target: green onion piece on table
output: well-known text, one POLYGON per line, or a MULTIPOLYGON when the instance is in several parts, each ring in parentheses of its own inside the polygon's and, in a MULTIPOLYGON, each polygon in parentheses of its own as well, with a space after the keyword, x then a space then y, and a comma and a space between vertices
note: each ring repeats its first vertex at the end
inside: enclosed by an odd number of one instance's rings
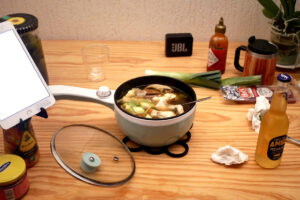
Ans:
POLYGON ((235 77, 227 78, 222 80, 220 70, 211 71, 198 73, 190 73, 170 72, 154 71, 150 70, 146 70, 145 73, 147 75, 156 75, 172 77, 173 78, 178 79, 190 85, 203 87, 210 88, 218 90, 221 86, 230 85, 243 86, 248 86, 261 85, 262 77, 261 75, 248 76, 242 77, 235 77))
POLYGON ((234 77, 223 79, 221 83, 222 86, 229 85, 243 86, 242 85, 248 86, 261 85, 262 77, 261 75, 256 75, 252 76, 238 77, 234 77))
POLYGON ((147 75, 155 75, 166 76, 174 78, 182 81, 190 85, 197 86, 205 87, 215 89, 217 90, 220 89, 221 79, 221 72, 218 70, 206 72, 198 73, 190 73, 170 72, 164 72, 158 71, 146 70, 145 73, 147 75))

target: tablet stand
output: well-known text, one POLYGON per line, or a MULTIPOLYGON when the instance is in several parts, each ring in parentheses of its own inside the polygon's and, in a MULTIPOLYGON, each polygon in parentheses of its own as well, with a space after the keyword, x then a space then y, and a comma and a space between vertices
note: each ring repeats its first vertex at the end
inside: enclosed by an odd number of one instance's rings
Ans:
POLYGON ((36 115, 40 117, 45 118, 47 119, 48 117, 47 111, 42 107, 41 110, 42 111, 37 114, 36 115))

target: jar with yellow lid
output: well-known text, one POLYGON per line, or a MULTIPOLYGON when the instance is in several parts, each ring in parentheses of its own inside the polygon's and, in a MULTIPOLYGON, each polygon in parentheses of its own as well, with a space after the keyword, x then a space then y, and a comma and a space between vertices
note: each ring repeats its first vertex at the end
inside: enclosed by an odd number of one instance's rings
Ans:
POLYGON ((0 18, 0 23, 4 21, 11 21, 14 26, 16 30, 20 36, 27 49, 38 68, 46 83, 49 84, 48 75, 42 47, 42 44, 38 34, 38 19, 34 16, 29 14, 23 13, 18 13, 14 14, 11 14, 4 16, 0 18))
POLYGON ((19 156, 12 154, 3 154, 5 155, 0 155, 0 199, 3 200, 13 200, 22 198, 27 192, 29 189, 29 183, 26 170, 26 165, 24 160, 19 156))

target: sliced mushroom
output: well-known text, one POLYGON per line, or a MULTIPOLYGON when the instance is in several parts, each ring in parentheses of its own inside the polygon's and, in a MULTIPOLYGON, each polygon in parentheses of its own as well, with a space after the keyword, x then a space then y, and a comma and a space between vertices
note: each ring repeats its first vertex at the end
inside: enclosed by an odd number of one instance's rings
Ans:
POLYGON ((172 91, 174 90, 170 87, 165 85, 157 84, 152 84, 148 85, 145 89, 154 89, 158 90, 162 92, 166 90, 172 91))
POLYGON ((152 96, 155 95, 160 95, 161 93, 161 91, 153 88, 146 88, 142 90, 145 91, 147 96, 152 95, 152 96))

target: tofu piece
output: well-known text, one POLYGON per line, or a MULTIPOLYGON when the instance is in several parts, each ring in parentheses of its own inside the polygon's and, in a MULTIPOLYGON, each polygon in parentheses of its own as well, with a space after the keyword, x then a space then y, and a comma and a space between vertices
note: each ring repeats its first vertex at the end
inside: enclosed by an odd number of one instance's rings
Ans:
POLYGON ((175 100, 176 96, 175 94, 171 93, 166 93, 166 95, 165 93, 163 97, 168 101, 175 100))
POLYGON ((167 118, 176 116, 176 114, 172 111, 158 111, 158 118, 167 118))
POLYGON ((170 105, 168 106, 169 110, 173 111, 177 114, 180 114, 184 112, 184 109, 182 105, 178 104, 179 105, 170 105))
POLYGON ((168 108, 168 104, 165 98, 160 98, 159 102, 155 105, 155 108, 159 110, 165 111, 170 110, 168 108))
POLYGON ((167 118, 172 117, 177 115, 172 111, 160 111, 154 110, 151 112, 151 116, 154 118, 158 118, 162 119, 163 118, 167 118))

